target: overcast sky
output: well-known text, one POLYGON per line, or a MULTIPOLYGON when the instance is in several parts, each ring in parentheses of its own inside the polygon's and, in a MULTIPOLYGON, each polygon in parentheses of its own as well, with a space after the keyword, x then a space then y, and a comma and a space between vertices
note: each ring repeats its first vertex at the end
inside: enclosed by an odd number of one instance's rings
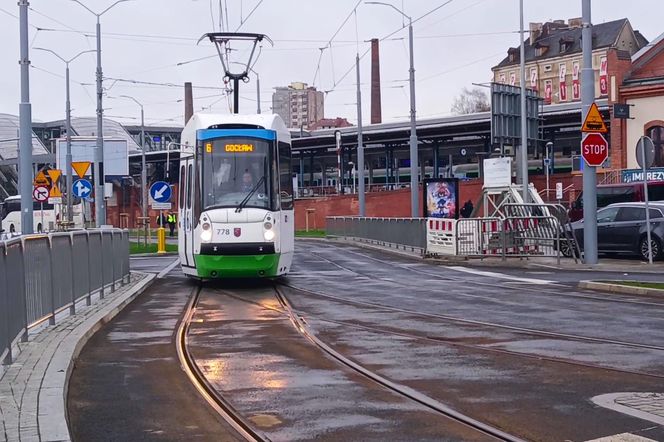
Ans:
MULTIPOLYGON (((353 69, 356 52, 363 54, 369 47, 368 39, 384 37, 402 28, 402 17, 391 8, 361 3, 352 15, 358 0, 222 0, 224 30, 265 33, 274 41, 274 46, 265 43, 254 69, 260 74, 262 110, 269 110, 273 88, 301 80, 326 91, 325 117, 347 117, 356 122, 355 73, 353 69)), ((213 55, 216 49, 208 42, 195 43, 203 33, 219 30, 219 0, 135 0, 119 4, 102 16, 102 48, 104 76, 108 78, 157 83, 171 83, 179 86, 142 85, 110 80, 103 82, 109 96, 130 95, 144 103, 147 124, 181 125, 183 111, 181 83, 191 81, 194 85, 195 111, 204 108, 223 113, 229 112, 228 99, 220 97, 223 72, 218 58, 210 58, 177 66, 182 62, 213 55)), ((417 111, 419 117, 449 116, 452 101, 462 88, 491 80, 490 68, 501 60, 510 46, 518 46, 519 13, 517 0, 392 0, 393 4, 415 19, 441 5, 446 5, 414 24, 417 111)), ((50 54, 33 49, 39 47, 53 49, 66 59, 83 50, 95 49, 94 29, 95 17, 71 0, 30 0, 31 89, 30 94, 34 120, 46 121, 64 118, 64 64, 50 54)), ((407 120, 409 110, 407 29, 403 29, 381 42, 381 73, 384 122, 407 120)), ((20 90, 18 7, 15 0, 0 0, 0 58, 3 68, 0 77, 0 113, 17 114, 20 90)), ((593 23, 599 23, 625 17, 650 41, 661 33, 661 0, 594 0, 593 5, 593 23)), ((71 66, 73 115, 78 116, 95 116, 95 54, 83 54, 71 66)), ((581 0, 525 0, 525 23, 581 17, 581 0)), ((128 123, 138 123, 139 109, 134 103, 121 99, 107 99, 104 103, 107 117, 128 123)), ((256 83, 253 75, 249 84, 241 84, 240 112, 256 112, 256 83)), ((361 80, 364 122, 369 121, 369 55, 361 60, 361 80)), ((92 9, 100 12, 115 0, 81 0, 92 9)), ((231 61, 246 62, 249 53, 237 44, 237 50, 230 53, 231 61)))

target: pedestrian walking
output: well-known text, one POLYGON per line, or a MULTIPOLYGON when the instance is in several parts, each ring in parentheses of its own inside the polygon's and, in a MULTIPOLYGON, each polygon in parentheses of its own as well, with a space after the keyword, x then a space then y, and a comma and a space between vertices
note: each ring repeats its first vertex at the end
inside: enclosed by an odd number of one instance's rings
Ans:
POLYGON ((174 231, 176 226, 177 220, 175 213, 171 211, 168 215, 166 220, 168 224, 170 232, 169 236, 172 237, 174 236, 174 231))

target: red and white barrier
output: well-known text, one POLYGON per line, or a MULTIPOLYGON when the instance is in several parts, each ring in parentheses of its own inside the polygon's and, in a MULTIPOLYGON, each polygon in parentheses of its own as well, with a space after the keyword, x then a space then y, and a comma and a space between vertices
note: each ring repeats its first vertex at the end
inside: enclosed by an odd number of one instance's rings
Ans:
POLYGON ((457 255, 456 238, 456 232, 457 220, 430 218, 428 218, 426 223, 427 241, 427 253, 443 255, 457 255))

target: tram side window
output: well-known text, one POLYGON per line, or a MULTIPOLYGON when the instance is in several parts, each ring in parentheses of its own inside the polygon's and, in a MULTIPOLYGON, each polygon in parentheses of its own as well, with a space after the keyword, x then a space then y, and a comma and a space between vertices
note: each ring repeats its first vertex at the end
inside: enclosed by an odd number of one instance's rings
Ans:
POLYGON ((185 169, 185 165, 181 166, 180 175, 179 201, 179 206, 180 208, 184 208, 185 200, 185 182, 186 178, 185 169))
POLYGON ((279 170, 280 192, 281 210, 293 210, 293 186, 291 166, 291 149, 290 145, 284 142, 278 142, 279 156, 279 170))
POLYGON ((191 208, 192 200, 192 186, 193 182, 192 177, 192 172, 193 168, 191 164, 188 166, 187 175, 188 184, 187 199, 187 208, 189 209, 191 208))

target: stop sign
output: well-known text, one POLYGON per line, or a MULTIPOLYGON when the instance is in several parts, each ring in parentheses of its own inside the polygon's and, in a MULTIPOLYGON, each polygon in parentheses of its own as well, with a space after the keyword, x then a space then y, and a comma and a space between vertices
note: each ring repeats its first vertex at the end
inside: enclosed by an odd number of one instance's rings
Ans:
POLYGON ((608 143, 601 133, 588 133, 583 139, 581 145, 582 156, 588 166, 601 166, 608 157, 608 143))

